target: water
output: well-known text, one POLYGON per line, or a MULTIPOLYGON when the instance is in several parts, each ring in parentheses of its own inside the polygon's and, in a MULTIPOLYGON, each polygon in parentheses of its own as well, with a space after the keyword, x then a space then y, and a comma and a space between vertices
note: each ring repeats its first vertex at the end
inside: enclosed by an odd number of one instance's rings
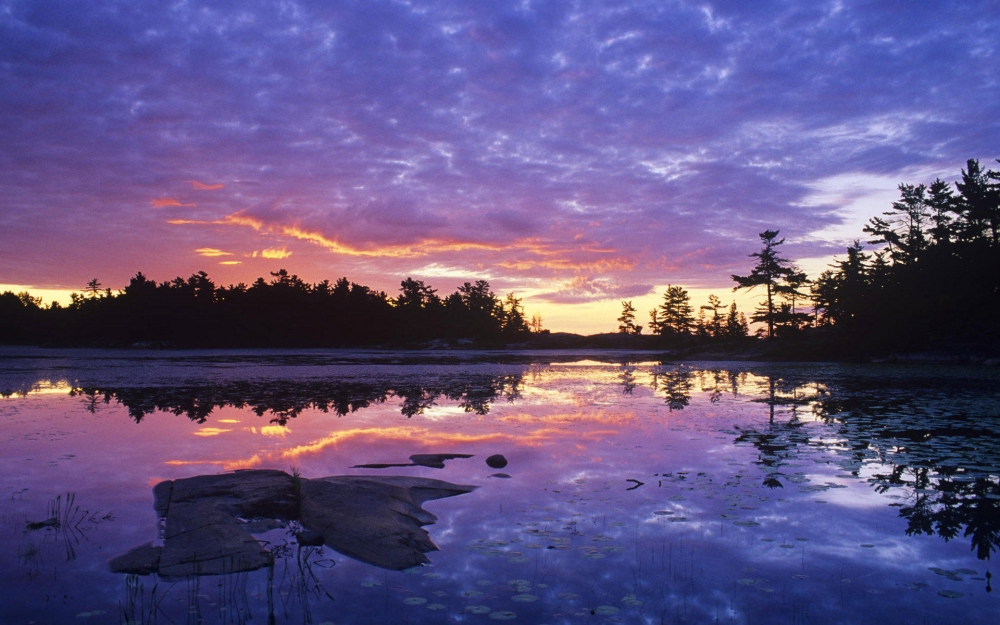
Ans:
POLYGON ((991 588, 1000 533, 1000 372, 993 368, 664 362, 654 354, 533 353, 203 352, 5 350, 0 358, 0 623, 485 623, 507 619, 527 623, 995 623, 1000 615, 1000 601, 991 588), (109 561, 145 543, 164 544, 151 490, 159 482, 242 470, 277 469, 306 479, 347 475, 411 475, 478 487, 474 491, 423 504, 439 520, 425 528, 440 550, 429 552, 430 566, 390 571, 342 555, 328 547, 300 546, 289 519, 243 524, 273 556, 273 566, 218 575, 169 577, 111 572, 109 561), (351 468, 363 464, 407 464, 412 454, 472 454, 431 467, 351 468), (509 461, 501 470, 486 465, 493 453, 509 461))

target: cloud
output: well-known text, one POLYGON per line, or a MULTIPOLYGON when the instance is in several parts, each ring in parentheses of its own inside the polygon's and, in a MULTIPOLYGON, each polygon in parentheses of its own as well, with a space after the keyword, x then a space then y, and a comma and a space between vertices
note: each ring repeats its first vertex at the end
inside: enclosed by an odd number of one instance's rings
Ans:
POLYGON ((653 291, 655 287, 651 284, 634 284, 620 285, 607 278, 595 278, 587 276, 579 276, 561 285, 556 291, 536 295, 535 299, 553 303, 579 303, 613 299, 625 299, 647 295, 653 291))
POLYGON ((186 182, 189 182, 195 190, 218 190, 222 189, 226 186, 220 183, 216 184, 210 184, 202 183, 196 180, 190 180, 186 182))
POLYGON ((255 251, 251 254, 253 258, 259 257, 266 259, 281 259, 288 258, 292 253, 283 248, 268 248, 259 252, 255 251))
POLYGON ((967 157, 992 162, 1000 142, 998 62, 1000 21, 990 0, 931 1, 903 14, 898 4, 824 0, 810 3, 717 1, 706 4, 596 0, 580 3, 487 2, 297 2, 293 11, 281 3, 247 0, 239 6, 145 3, 123 12, 108 0, 94 0, 47 10, 30 3, 11 3, 0 25, 0 188, 4 188, 0 282, 85 283, 102 267, 108 283, 128 281, 126 266, 174 276, 192 248, 279 249, 297 240, 294 271, 308 280, 322 280, 331 265, 379 288, 392 288, 414 267, 446 268, 449 275, 490 276, 515 290, 553 283, 552 302, 627 297, 646 284, 722 285, 731 273, 745 272, 762 229, 780 228, 790 257, 825 257, 867 219, 856 214, 884 196, 882 188, 866 188, 864 208, 847 193, 827 192, 829 181, 876 180, 891 192, 898 182, 931 182, 911 175, 940 171, 952 181, 967 157), (156 208, 185 208, 183 219, 160 220, 134 208, 148 201, 156 208), (114 237, 114 245, 93 246, 98 237, 114 237), (197 206, 184 199, 198 190, 197 206))
POLYGON ((212 257, 231 256, 234 254, 213 248, 200 248, 195 250, 195 252, 202 256, 207 257, 212 257))
POLYGON ((197 205, 191 203, 182 203, 177 199, 169 197, 161 197, 159 198, 151 198, 150 201, 154 208, 175 207, 193 207, 197 205))

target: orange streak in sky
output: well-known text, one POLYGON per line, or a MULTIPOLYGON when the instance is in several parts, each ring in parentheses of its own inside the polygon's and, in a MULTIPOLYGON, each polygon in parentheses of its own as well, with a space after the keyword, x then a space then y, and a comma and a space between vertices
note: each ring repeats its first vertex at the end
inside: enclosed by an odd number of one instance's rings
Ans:
POLYGON ((176 199, 168 197, 163 197, 159 198, 151 198, 150 200, 154 208, 172 207, 191 207, 196 206, 194 203, 188 204, 182 203, 176 199))
POLYGON ((618 258, 594 261, 577 262, 565 257, 576 252, 611 254, 618 250, 599 246, 594 241, 570 246, 556 244, 536 238, 518 239, 505 244, 430 238, 412 244, 380 246, 373 249, 367 249, 343 243, 319 232, 305 229, 296 224, 269 224, 260 218, 249 216, 240 211, 220 219, 207 221, 176 219, 167 222, 174 225, 231 225, 248 227, 256 231, 288 236, 318 245, 338 254, 374 257, 423 257, 434 253, 476 250, 498 252, 520 251, 526 254, 544 257, 540 260, 527 259, 499 262, 499 266, 511 269, 525 270, 539 267, 557 270, 593 271, 632 270, 637 263, 627 259, 618 258))
POLYGON ((225 184, 207 184, 194 180, 190 180, 186 182, 189 182, 195 190, 218 190, 224 188, 225 184))

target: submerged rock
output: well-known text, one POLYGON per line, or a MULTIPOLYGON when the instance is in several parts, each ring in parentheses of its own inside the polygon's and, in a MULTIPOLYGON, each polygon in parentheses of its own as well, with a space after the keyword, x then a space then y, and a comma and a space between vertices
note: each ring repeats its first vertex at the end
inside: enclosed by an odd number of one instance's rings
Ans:
POLYGON ((154 487, 154 507, 164 522, 163 547, 144 544, 109 562, 113 572, 140 574, 158 573, 166 577, 252 571, 272 564, 273 556, 250 532, 271 529, 286 521, 299 521, 304 529, 298 535, 301 545, 324 544, 345 555, 386 569, 399 570, 429 562, 424 553, 438 549, 422 526, 433 523, 437 518, 420 506, 426 501, 470 492, 476 488, 432 479, 389 476, 349 476, 306 479, 271 470, 247 470, 229 474, 205 476, 163 482, 154 487))
POLYGON ((380 469, 387 468, 419 466, 441 469, 445 467, 445 462, 448 460, 474 457, 469 454, 415 454, 410 456, 410 463, 378 463, 354 465, 350 468, 380 469))

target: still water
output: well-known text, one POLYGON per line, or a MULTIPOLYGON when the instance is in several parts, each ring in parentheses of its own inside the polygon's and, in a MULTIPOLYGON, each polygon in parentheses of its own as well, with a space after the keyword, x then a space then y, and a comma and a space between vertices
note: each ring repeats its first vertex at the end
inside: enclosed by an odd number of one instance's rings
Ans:
POLYGON ((1000 370, 982 367, 711 363, 672 363, 653 354, 567 353, 210 352, 6 350, 0 359, 0 623, 489 623, 499 620, 536 623, 1000 623, 996 554, 1000 539, 1000 370), (220 517, 219 525, 174 532, 170 525, 199 525, 206 517, 179 517, 184 489, 202 489, 186 504, 220 517), (305 511, 306 503, 337 519, 315 533, 305 511), (313 487, 339 484, 350 496, 320 502, 313 487), (157 554, 143 565, 114 560, 128 553, 157 554), (364 479, 318 480, 330 476, 375 476, 364 479), (251 556, 222 557, 231 548, 251 556), (423 530, 432 542, 418 549, 423 530))

